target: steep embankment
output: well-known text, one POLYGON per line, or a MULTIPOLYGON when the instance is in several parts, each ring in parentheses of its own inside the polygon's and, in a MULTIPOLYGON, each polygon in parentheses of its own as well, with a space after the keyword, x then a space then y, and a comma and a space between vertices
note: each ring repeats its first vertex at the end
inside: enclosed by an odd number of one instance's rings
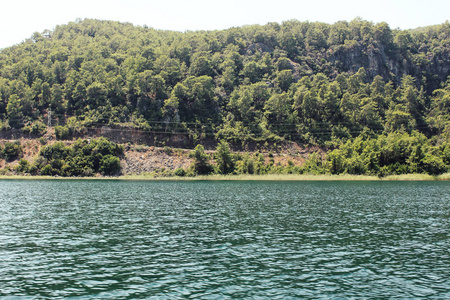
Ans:
MULTIPOLYGON (((121 175, 139 175, 153 173, 156 175, 164 176, 171 173, 179 168, 187 170, 191 165, 193 160, 189 155, 193 149, 187 149, 167 147, 159 147, 137 144, 126 143, 122 144, 124 151, 120 157, 121 175)), ((3 147, 6 142, 13 142, 21 145, 21 153, 16 157, 10 160, 0 159, 0 175, 12 175, 21 173, 18 169, 20 160, 24 158, 30 165, 40 159, 40 153, 43 147, 60 142, 53 137, 35 139, 22 137, 14 140, 4 139, 0 139, 0 146, 3 147)), ((286 166, 290 163, 300 167, 310 153, 323 150, 316 147, 303 148, 293 142, 281 148, 279 152, 273 152, 273 150, 263 150, 258 154, 264 156, 264 163, 268 164, 272 161, 275 166, 286 166)), ((212 164, 215 163, 213 158, 215 150, 207 150, 206 153, 210 155, 212 164)), ((67 146, 74 144, 75 139, 68 141, 62 141, 67 146)), ((83 137, 88 140, 98 138, 98 135, 93 135, 83 137)), ((240 152, 235 153, 240 155, 240 152)))

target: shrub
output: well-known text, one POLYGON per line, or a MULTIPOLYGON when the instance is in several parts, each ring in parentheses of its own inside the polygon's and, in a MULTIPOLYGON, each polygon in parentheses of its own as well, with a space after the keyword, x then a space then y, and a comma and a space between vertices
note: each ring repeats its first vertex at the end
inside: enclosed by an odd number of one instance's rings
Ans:
POLYGON ((173 153, 173 149, 167 146, 166 145, 163 149, 164 152, 168 155, 172 155, 173 153))
POLYGON ((37 135, 43 136, 47 131, 47 127, 43 122, 39 121, 35 121, 35 122, 22 128, 22 131, 25 133, 37 135))
POLYGON ((22 155, 22 151, 23 147, 21 146, 20 142, 13 142, 15 143, 10 142, 6 142, 4 146, 0 151, 0 157, 1 157, 7 161, 10 161, 22 155))
POLYGON ((309 154, 307 159, 305 161, 301 168, 301 172, 304 173, 317 175, 318 174, 324 174, 325 170, 324 166, 322 162, 322 158, 320 154, 316 152, 309 154))
POLYGON ((239 159, 236 163, 236 172, 239 174, 254 174, 256 170, 256 166, 254 158, 249 156, 248 152, 247 154, 244 155, 240 161, 239 159))
POLYGON ((20 159, 19 162, 19 163, 16 170, 19 172, 23 173, 27 173, 29 170, 29 163, 28 161, 24 159, 20 159))
POLYGON ((9 125, 9 121, 7 120, 1 121, 0 119, 0 131, 5 131, 11 129, 11 127, 9 125))
POLYGON ((55 126, 55 134, 58 139, 62 140, 67 139, 71 137, 71 133, 68 127, 64 126, 55 126))
POLYGON ((174 173, 177 176, 182 177, 186 176, 186 172, 183 168, 179 167, 181 168, 177 168, 174 173))
POLYGON ((120 160, 118 157, 111 155, 106 155, 102 159, 101 158, 99 171, 104 175, 113 175, 117 174, 120 170, 120 160))
POLYGON ((41 175, 49 175, 49 176, 53 175, 53 170, 51 166, 51 165, 48 164, 42 168, 41 171, 41 175))
POLYGON ((43 147, 40 151, 40 156, 41 156, 48 160, 57 159, 63 159, 67 156, 70 149, 67 147, 61 142, 57 142, 57 143, 43 147))
POLYGON ((428 154, 428 156, 427 154, 423 160, 422 159, 423 168, 428 174, 433 175, 438 175, 444 173, 447 169, 447 167, 443 161, 441 157, 439 157, 428 154))
POLYGON ((2 169, 0 169, 0 175, 9 175, 10 174, 10 170, 6 168, 2 169))
POLYGON ((197 145, 192 153, 191 152, 189 157, 194 158, 193 167, 195 173, 201 175, 206 175, 212 173, 214 169, 213 168, 209 161, 209 157, 204 151, 204 149, 202 145, 197 145))
POLYGON ((81 175, 85 177, 90 177, 94 175, 94 171, 90 168, 85 168, 83 171, 83 173, 81 175))
POLYGON ((40 139, 39 137, 39 141, 41 145, 46 145, 47 143, 47 139, 45 137, 41 137, 40 139))
POLYGON ((44 162, 35 165, 37 169, 42 168, 41 171, 46 175, 77 176, 91 176, 95 173, 99 172, 105 175, 113 175, 120 172, 120 160, 117 155, 123 153, 123 147, 111 142, 105 138, 101 138, 90 140, 78 140, 71 146, 65 146, 63 142, 58 142, 43 147, 40 152, 40 159, 44 162), (48 161, 50 165, 50 168, 47 167, 48 161))
POLYGON ((50 161, 50 163, 51 167, 55 170, 61 170, 62 166, 63 168, 64 162, 64 161, 60 159, 54 159, 50 161))
POLYGON ((228 144, 226 141, 222 140, 223 141, 220 141, 216 149, 216 157, 217 167, 220 174, 228 174, 233 172, 235 168, 235 163, 228 144))
POLYGON ((34 164, 30 166, 28 172, 29 173, 33 175, 36 175, 38 172, 38 167, 34 164))

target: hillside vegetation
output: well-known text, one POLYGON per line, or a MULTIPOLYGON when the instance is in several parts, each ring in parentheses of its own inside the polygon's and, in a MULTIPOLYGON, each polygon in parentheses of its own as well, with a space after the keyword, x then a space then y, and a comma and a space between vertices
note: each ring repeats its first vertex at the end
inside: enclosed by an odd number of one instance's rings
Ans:
POLYGON ((157 30, 125 23, 85 19, 59 26, 52 31, 37 33, 21 44, 0 51, 0 130, 18 129, 33 136, 45 135, 48 125, 55 126, 56 136, 61 140, 83 135, 87 130, 104 126, 139 129, 149 133, 184 135, 188 138, 185 147, 192 147, 207 140, 225 141, 236 149, 248 144, 277 143, 287 141, 308 145, 317 145, 329 150, 329 155, 324 159, 322 169, 331 173, 384 174, 413 172, 438 174, 448 170, 450 159, 450 59, 450 23, 409 30, 391 29, 387 23, 374 24, 358 18, 351 21, 332 24, 291 21, 241 27, 218 31, 177 32, 157 30))

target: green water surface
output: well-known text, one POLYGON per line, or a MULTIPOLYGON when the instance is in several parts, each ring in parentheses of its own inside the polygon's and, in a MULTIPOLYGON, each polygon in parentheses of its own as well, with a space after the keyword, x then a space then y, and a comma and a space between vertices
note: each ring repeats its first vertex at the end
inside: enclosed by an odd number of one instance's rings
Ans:
POLYGON ((0 298, 5 299, 299 299, 307 298, 342 299, 377 298, 450 299, 450 182, 222 182, 82 181, 39 181, 1 180, 0 185, 0 298))

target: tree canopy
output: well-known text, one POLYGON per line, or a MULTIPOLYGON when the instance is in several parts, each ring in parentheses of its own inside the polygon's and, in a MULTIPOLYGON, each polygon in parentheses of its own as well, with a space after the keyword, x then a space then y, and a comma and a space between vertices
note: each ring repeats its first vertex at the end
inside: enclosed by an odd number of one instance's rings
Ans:
POLYGON ((34 124, 46 124, 50 116, 53 125, 93 127, 107 125, 132 126, 152 131, 179 132, 181 128, 199 135, 209 133, 227 141, 263 140, 279 138, 301 142, 322 144, 354 138, 367 128, 378 134, 388 134, 399 130, 409 133, 415 130, 429 137, 448 138, 450 134, 449 104, 450 90, 449 83, 450 23, 410 30, 391 29, 387 23, 374 23, 357 18, 349 22, 342 21, 332 24, 291 21, 213 31, 178 32, 157 30, 125 23, 87 19, 58 26, 52 31, 37 33, 21 44, 0 51, 0 129, 28 128, 34 124))

